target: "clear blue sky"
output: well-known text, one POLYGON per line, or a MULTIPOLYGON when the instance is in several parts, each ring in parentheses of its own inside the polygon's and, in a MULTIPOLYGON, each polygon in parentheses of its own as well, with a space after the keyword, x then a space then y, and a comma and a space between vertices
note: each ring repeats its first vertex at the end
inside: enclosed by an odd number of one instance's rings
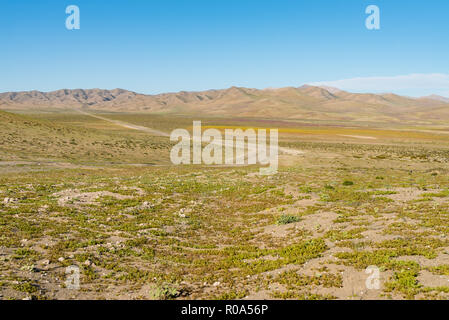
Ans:
POLYGON ((64 88, 122 88, 144 93, 172 92, 182 90, 199 90, 237 86, 257 88, 293 86, 324 81, 331 81, 361 77, 360 84, 368 78, 367 88, 354 86, 359 81, 338 82, 342 87, 356 91, 389 91, 413 95, 437 93, 449 96, 449 0, 371 0, 181 0, 70 0, 66 1, 2 0, 0 4, 0 32, 1 36, 0 65, 0 91, 38 90, 49 91, 64 88), (381 16, 381 29, 376 32, 365 29, 365 8, 371 4, 379 5, 381 16), (69 31, 65 27, 65 8, 71 4, 79 6, 81 13, 81 29, 69 31), (418 74, 412 84, 407 84, 409 74, 418 74), (406 77, 394 80, 385 88, 389 78, 396 76, 406 77))

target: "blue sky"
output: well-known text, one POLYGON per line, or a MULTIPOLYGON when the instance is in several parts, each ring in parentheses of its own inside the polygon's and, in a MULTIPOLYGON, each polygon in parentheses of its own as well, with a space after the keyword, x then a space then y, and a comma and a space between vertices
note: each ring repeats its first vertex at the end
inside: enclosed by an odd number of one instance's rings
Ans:
POLYGON ((126 0, 71 0, 67 1, 3 0, 0 4, 0 32, 1 36, 0 65, 0 92, 26 90, 50 91, 62 88, 122 88, 144 93, 215 89, 237 86, 256 88, 298 86, 308 83, 337 85, 343 89, 360 92, 383 92, 387 91, 416 96, 434 93, 449 96, 449 1, 445 0, 371 0, 307 0, 126 0), (372 3, 380 8, 381 30, 368 30, 365 26, 365 8, 372 3), (66 30, 65 23, 67 16, 65 10, 68 5, 77 5, 80 9, 81 30, 66 30))

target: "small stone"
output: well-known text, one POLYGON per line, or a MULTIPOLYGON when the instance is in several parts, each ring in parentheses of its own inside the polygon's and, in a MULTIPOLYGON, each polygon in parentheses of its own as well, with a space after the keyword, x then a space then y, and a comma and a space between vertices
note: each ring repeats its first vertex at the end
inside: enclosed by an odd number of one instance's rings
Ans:
POLYGON ((216 281, 218 282, 214 282, 213 285, 215 287, 216 287, 220 285, 220 282, 216 281))
POLYGON ((46 212, 49 207, 48 205, 45 205, 41 207, 38 209, 39 214, 40 213, 46 212))
POLYGON ((90 260, 86 260, 84 263, 84 265, 89 266, 91 266, 92 262, 90 260))
POLYGON ((5 199, 4 197, 3 203, 6 204, 10 203, 17 202, 17 199, 11 198, 6 197, 5 199))
POLYGON ((63 262, 65 259, 62 257, 58 258, 59 263, 60 262, 63 262))

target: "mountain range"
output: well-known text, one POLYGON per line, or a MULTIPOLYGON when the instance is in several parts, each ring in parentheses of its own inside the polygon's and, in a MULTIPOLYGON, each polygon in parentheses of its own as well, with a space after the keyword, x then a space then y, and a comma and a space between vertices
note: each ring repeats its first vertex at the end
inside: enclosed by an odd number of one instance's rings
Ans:
POLYGON ((449 98, 434 95, 420 98, 412 98, 389 93, 384 94, 352 93, 335 88, 304 85, 300 87, 289 87, 273 89, 256 89, 237 87, 232 87, 228 89, 193 92, 182 91, 175 93, 168 93, 153 95, 147 95, 121 89, 108 90, 96 89, 66 89, 50 92, 33 91, 0 93, 0 109, 9 110, 28 110, 37 111, 51 108, 74 109, 78 108, 89 111, 136 112, 190 114, 217 116, 252 117, 296 119, 343 120, 376 121, 392 121, 396 122, 407 121, 449 121, 449 98))

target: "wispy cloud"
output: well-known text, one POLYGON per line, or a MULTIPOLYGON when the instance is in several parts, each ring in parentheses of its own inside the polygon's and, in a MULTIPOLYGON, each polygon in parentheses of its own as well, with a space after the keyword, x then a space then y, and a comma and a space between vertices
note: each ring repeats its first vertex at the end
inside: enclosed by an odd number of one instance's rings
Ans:
POLYGON ((361 77, 331 81, 326 81, 310 83, 310 85, 321 86, 330 86, 349 91, 358 92, 403 92, 407 91, 411 94, 416 93, 415 96, 424 92, 440 94, 449 96, 449 74, 435 73, 430 74, 414 74, 393 76, 371 77, 361 77))

